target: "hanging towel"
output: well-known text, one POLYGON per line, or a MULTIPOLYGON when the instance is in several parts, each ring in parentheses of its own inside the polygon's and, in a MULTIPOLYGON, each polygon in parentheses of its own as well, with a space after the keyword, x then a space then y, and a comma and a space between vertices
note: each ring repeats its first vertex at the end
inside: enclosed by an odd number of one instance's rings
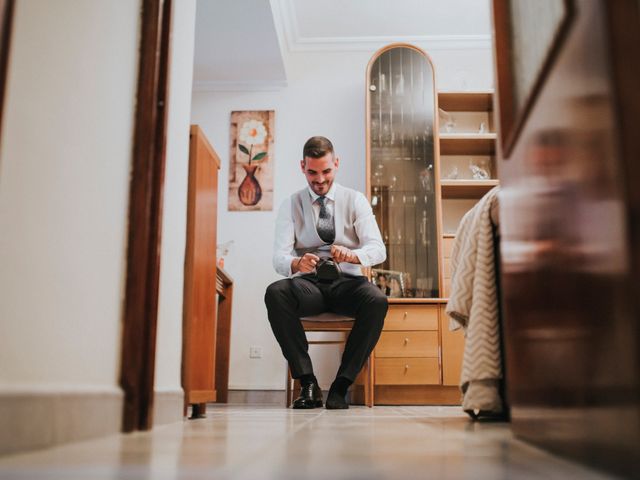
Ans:
POLYGON ((465 329, 465 343, 460 386, 463 394, 463 410, 475 418, 479 415, 500 415, 503 410, 503 403, 499 393, 499 385, 503 375, 501 356, 498 300, 494 256, 494 238, 490 212, 498 201, 499 187, 494 187, 464 216, 457 230, 451 256, 452 276, 450 297, 445 311, 450 317, 450 330, 465 329))

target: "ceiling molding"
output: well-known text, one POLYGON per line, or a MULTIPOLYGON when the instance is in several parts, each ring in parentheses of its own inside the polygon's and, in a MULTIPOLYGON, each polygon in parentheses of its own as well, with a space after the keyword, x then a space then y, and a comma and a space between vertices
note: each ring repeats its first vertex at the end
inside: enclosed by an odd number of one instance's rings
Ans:
POLYGON ((436 35, 402 36, 316 37, 305 37, 300 34, 297 27, 298 23, 295 17, 295 8, 292 0, 271 0, 272 11, 277 30, 284 41, 289 52, 324 52, 357 51, 374 51, 383 46, 393 43, 400 42, 414 44, 426 50, 488 50, 492 49, 492 35, 436 35))
POLYGON ((256 80, 252 81, 196 81, 193 85, 193 91, 198 92, 238 91, 279 91, 283 89, 287 86, 286 80, 256 80))
POLYGON ((492 49, 492 40, 490 35, 434 35, 432 36, 383 36, 361 37, 327 37, 317 38, 309 37, 296 39, 288 47, 291 52, 347 51, 367 51, 376 50, 381 47, 389 44, 398 42, 414 44, 428 50, 459 50, 492 49))

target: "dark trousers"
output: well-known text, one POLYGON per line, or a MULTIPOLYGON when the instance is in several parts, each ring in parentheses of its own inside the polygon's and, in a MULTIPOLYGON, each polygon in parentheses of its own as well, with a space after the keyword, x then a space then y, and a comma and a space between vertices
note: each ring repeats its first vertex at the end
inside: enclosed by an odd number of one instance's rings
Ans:
POLYGON ((371 353, 380 336, 388 306, 387 298, 377 286, 367 281, 364 276, 343 275, 329 285, 318 281, 315 275, 306 275, 285 279, 272 283, 267 289, 265 297, 269 321, 275 336, 290 367, 294 379, 314 372, 308 352, 308 342, 300 318, 329 311, 354 317, 355 321, 346 343, 340 366, 336 376, 342 376, 353 382, 371 353))

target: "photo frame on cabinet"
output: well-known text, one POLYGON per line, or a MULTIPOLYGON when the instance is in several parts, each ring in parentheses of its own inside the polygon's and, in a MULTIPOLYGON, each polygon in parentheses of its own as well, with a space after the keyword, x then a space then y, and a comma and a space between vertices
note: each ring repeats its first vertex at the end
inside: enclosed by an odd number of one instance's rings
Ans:
POLYGON ((396 298, 400 298, 404 296, 404 276, 403 272, 397 271, 379 269, 371 269, 371 281, 382 290, 387 297, 396 298))
POLYGON ((560 47, 567 35, 574 16, 573 0, 538 0, 534 2, 527 0, 493 0, 494 32, 494 51, 496 62, 496 70, 498 117, 502 155, 507 160, 512 151, 524 122, 532 108, 560 47))

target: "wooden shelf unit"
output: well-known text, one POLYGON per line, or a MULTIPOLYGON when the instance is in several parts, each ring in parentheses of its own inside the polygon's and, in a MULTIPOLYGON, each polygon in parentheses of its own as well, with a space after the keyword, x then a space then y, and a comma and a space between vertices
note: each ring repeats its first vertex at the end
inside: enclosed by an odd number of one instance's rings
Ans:
POLYGON ((480 134, 472 133, 440 133, 440 155, 495 155, 495 145, 497 137, 495 133, 480 134))
POLYGON ((447 111, 458 111, 493 112, 493 91, 474 91, 470 92, 464 91, 440 91, 438 94, 439 107, 447 111))
POLYGON ((478 199, 485 195, 490 190, 499 184, 498 179, 480 180, 457 180, 441 180, 441 190, 443 198, 456 199, 465 199, 469 198, 473 199, 477 198, 478 199))
MULTIPOLYGON (((433 66, 428 56, 417 48, 404 44, 394 44, 383 48, 374 54, 367 69, 366 88, 366 122, 367 192, 384 238, 389 235, 387 262, 377 267, 394 279, 394 275, 404 279, 403 298, 389 298, 389 308, 381 337, 375 350, 375 404, 459 404, 461 397, 459 386, 465 337, 461 331, 451 332, 445 310, 451 282, 451 253, 454 235, 443 235, 445 228, 443 217, 450 221, 446 231, 454 230, 463 215, 481 197, 498 183, 495 174, 496 135, 493 130, 493 91, 436 93, 433 66), (390 87, 390 79, 423 78, 424 84, 405 81, 403 94, 390 87), (407 134, 421 142, 418 150, 393 141, 407 134), (487 180, 472 179, 475 165, 487 170, 492 178, 487 180), (421 104, 407 100, 432 95, 438 99, 421 104), (442 162, 444 156, 447 174, 463 178, 442 179, 442 162), (394 194, 399 198, 406 193, 414 203, 394 202, 394 194), (398 123, 398 115, 409 111, 420 114, 404 116, 404 123, 398 123), (451 213, 446 212, 446 203, 451 203, 451 213), (424 130, 424 125, 433 125, 433 129, 424 130), (402 245, 392 238, 402 238, 402 245)), ((356 384, 354 400, 362 399, 362 387, 356 384)))
MULTIPOLYGON (((449 259, 453 238, 443 238, 443 201, 460 198, 463 203, 474 201, 495 185, 495 180, 441 180, 441 155, 451 155, 448 167, 455 166, 462 176, 472 177, 471 168, 475 162, 483 169, 492 165, 495 152, 496 135, 492 131, 492 92, 436 92, 433 68, 428 56, 418 49, 404 44, 395 44, 377 51, 368 66, 366 84, 366 119, 367 191, 383 236, 390 235, 387 260, 379 269, 404 279, 403 298, 389 298, 389 308, 380 340, 375 350, 375 404, 459 404, 461 398, 459 386, 464 338, 461 332, 449 332, 445 310, 450 280, 449 259), (403 78, 424 78, 424 85, 405 81, 403 95, 390 88, 389 80, 403 78), (407 148, 392 139, 403 138, 407 133, 421 143, 419 149, 407 148), (409 98, 438 97, 421 104, 411 103, 409 98), (447 133, 440 130, 444 125, 439 119, 440 113, 448 118, 447 133), (404 124, 398 122, 398 114, 403 111, 417 114, 404 117, 404 124), (406 193, 414 203, 396 202, 406 193), (424 130, 424 125, 433 125, 433 129, 424 130), (402 237, 403 244, 391 240, 402 237)), ((362 397, 362 387, 357 383, 354 397, 356 401, 362 397)))
MULTIPOLYGON (((486 133, 448 132, 440 132, 440 163, 444 162, 442 156, 490 156, 490 173, 496 177, 495 158, 497 134, 490 131, 486 133)), ((438 97, 439 107, 447 112, 455 112, 458 117, 464 116, 465 112, 475 115, 483 112, 487 114, 489 129, 493 126, 492 116, 493 112, 493 91, 459 92, 450 92, 439 92, 438 97)), ((484 180, 458 179, 441 179, 440 184, 443 202, 442 215, 448 215, 448 201, 468 201, 469 208, 490 190, 499 184, 499 180, 495 178, 484 180)), ((442 234, 443 296, 448 297, 450 292, 451 282, 451 252, 455 238, 455 234, 442 234)), ((456 376, 450 369, 445 376, 450 380, 456 376)), ((452 358, 463 353, 461 349, 458 353, 451 352, 452 358)), ((452 216, 453 220, 457 220, 462 217, 452 216)), ((458 206, 457 215, 462 214, 458 206)))

